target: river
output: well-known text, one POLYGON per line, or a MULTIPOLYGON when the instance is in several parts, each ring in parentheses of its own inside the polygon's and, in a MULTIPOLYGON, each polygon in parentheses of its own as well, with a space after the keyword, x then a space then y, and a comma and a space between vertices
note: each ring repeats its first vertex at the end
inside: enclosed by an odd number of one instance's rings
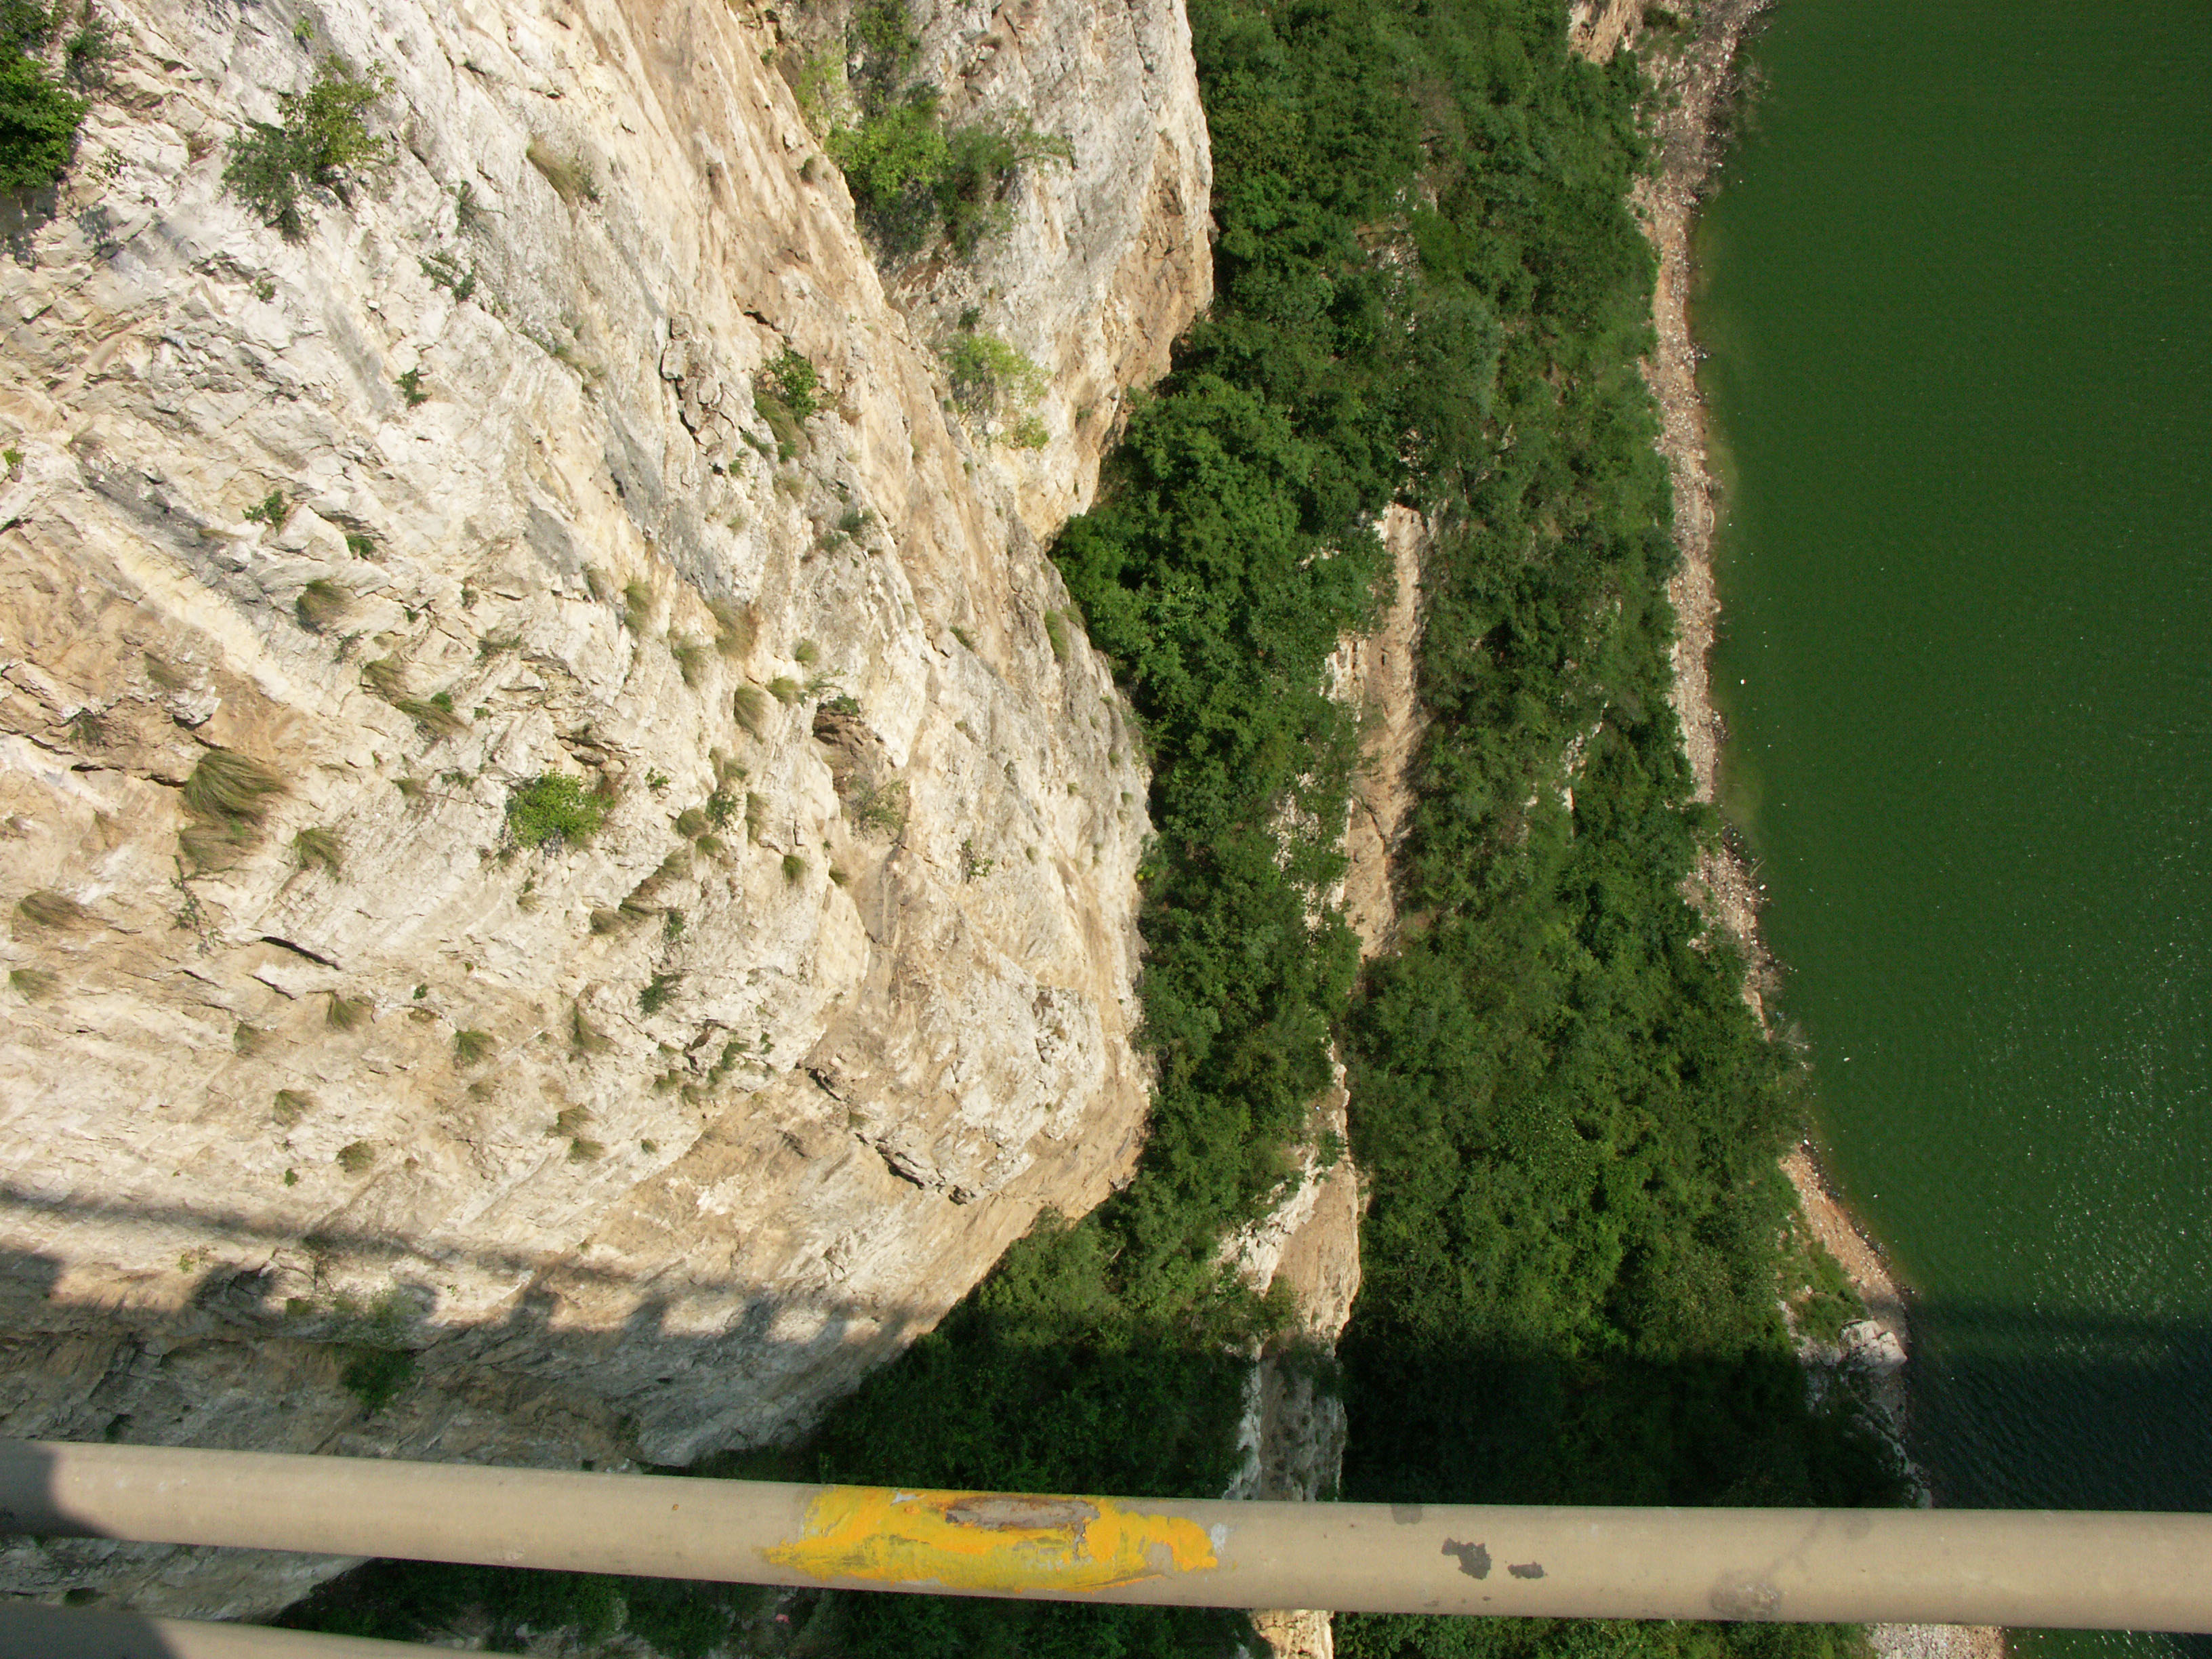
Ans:
MULTIPOLYGON (((1750 56, 1765 84, 1698 236, 1698 326, 1728 515, 1719 558, 1726 623, 1713 674, 1731 730, 1725 793, 1761 864, 1768 942, 1790 972, 1781 1008, 1811 1043, 1821 1135, 1834 1179, 1917 1291, 1913 1449, 1945 1504, 2212 1510, 2212 10, 2201 0, 2121 8, 1783 1, 1750 56)), ((2033 1638, 2039 1652, 2160 1651, 2178 1638, 2033 1638)))

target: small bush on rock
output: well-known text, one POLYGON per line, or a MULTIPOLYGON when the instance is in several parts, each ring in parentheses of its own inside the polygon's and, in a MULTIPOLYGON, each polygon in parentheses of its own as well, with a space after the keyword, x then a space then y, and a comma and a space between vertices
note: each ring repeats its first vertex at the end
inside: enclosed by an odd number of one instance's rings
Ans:
POLYGON ((417 1367, 416 1355, 408 1350, 362 1346, 341 1373, 341 1383, 356 1397, 366 1414, 374 1414, 396 1397, 411 1379, 417 1367))
POLYGON ((836 58, 829 53, 799 66, 796 92, 810 121, 823 133, 824 149, 843 171, 863 223, 881 251, 894 255, 918 252, 942 234, 961 257, 971 256, 985 240, 1004 229, 1012 216, 1006 198, 1022 164, 1073 156, 1068 140, 1041 134, 1025 123, 1017 127, 986 123, 949 128, 943 123, 938 91, 915 78, 921 63, 921 45, 902 0, 872 0, 856 11, 845 37, 846 63, 858 64, 847 86, 838 85, 836 58))
POLYGON ((788 410, 793 418, 803 424, 821 408, 819 374, 813 363, 801 354, 787 347, 777 357, 764 367, 760 376, 772 395, 778 398, 788 410))
POLYGON ((639 1004, 641 1013, 648 1017, 657 1013, 672 999, 675 988, 681 979, 681 974, 669 972, 654 975, 647 985, 641 988, 639 994, 639 1004))
POLYGON ((1004 339, 988 332, 964 332, 941 351, 957 404, 969 416, 981 418, 1000 416, 1007 422, 1006 438, 1022 447, 1038 447, 1047 436, 1030 409, 1048 387, 1047 375, 1038 365, 1004 339))
POLYGON ((586 792, 579 779, 564 774, 543 774, 511 791, 506 807, 506 832, 514 843, 526 848, 587 842, 602 827, 605 809, 602 801, 586 792))

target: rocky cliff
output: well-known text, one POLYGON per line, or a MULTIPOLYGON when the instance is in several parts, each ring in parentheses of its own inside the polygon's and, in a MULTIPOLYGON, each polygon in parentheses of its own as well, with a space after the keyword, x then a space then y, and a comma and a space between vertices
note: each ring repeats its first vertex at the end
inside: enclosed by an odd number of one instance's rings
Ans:
MULTIPOLYGON (((245 7, 126 0, 104 5, 117 49, 59 193, 15 223, 0 285, 0 900, 9 929, 0 1063, 1 1431, 536 1463, 671 1461, 784 1436, 945 1312, 1045 1205, 1080 1212, 1127 1169, 1141 1129, 1133 874, 1147 829, 1140 745, 1039 544, 1088 500, 1121 404, 1208 295, 1208 161, 1185 23, 1173 0, 1018 0, 917 14, 949 108, 1020 117, 1067 152, 1019 173, 1007 228, 972 261, 908 260, 886 285, 775 60, 783 19, 708 0, 356 0, 245 7), (373 179, 310 196, 300 234, 272 229, 222 185, 230 137, 309 85, 322 58, 390 77, 366 118, 393 146, 373 179), (1046 371, 1032 448, 963 419, 939 356, 958 319, 1001 337, 1046 371), (812 395, 777 377, 800 358, 819 375, 812 395)), ((82 1583, 163 1611, 234 1615, 270 1607, 330 1565, 26 1544, 0 1555, 0 1589, 50 1593, 82 1583)))

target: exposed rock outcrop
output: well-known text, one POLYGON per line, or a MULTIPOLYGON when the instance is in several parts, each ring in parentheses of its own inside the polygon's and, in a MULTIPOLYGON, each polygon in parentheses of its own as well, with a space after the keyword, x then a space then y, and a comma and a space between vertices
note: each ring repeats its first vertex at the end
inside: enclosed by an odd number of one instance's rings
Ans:
MULTIPOLYGON (((1311 1502, 1336 1492, 1348 1433, 1347 1414, 1325 1376, 1360 1286, 1359 1228, 1365 1205, 1358 1169, 1343 1151, 1349 1136, 1345 1069, 1339 1063, 1298 1155, 1298 1181, 1278 1207, 1231 1241, 1230 1254, 1248 1283, 1286 1290, 1292 1315, 1291 1339, 1280 1351, 1259 1357, 1248 1376, 1239 1443, 1244 1459, 1227 1497, 1311 1502)), ((1417 685, 1421 558, 1432 528, 1419 514, 1394 503, 1375 526, 1390 560, 1390 599, 1370 633, 1346 636, 1329 664, 1330 695, 1359 712, 1359 761, 1343 833, 1347 869, 1328 902, 1340 907, 1366 960, 1395 946, 1398 923, 1391 869, 1413 803, 1411 768, 1425 725, 1417 685)), ((1253 1625, 1276 1659, 1334 1659, 1333 1615, 1317 1608, 1255 1612, 1253 1625)))
MULTIPOLYGON (((1129 1166, 1147 1084, 1134 1054, 1135 866, 1147 829, 1140 753, 1101 659, 1045 619, 1069 602, 1038 542, 1089 499, 1115 409, 1207 296, 1208 161, 1181 7, 1045 0, 939 14, 930 46, 972 108, 1013 107, 1073 157, 1024 172, 1006 236, 968 271, 904 272, 890 295, 771 57, 767 17, 720 4, 362 0, 231 9, 114 0, 117 58, 52 210, 16 227, 0 282, 0 436, 21 457, 0 486, 0 782, 9 1039, 0 1050, 0 1241, 8 1255, 0 1424, 7 1433, 532 1462, 672 1461, 787 1435, 943 1314, 1045 1205, 1082 1212, 1129 1166), (222 188, 227 141, 330 53, 393 77, 370 123, 398 139, 384 175, 286 240, 222 188), (975 292, 993 326, 1050 370, 1041 450, 997 446, 948 412, 938 309, 975 292), (818 412, 756 400, 791 351, 820 373, 818 412)), ((330 1566, 81 1545, 0 1553, 0 1588, 48 1594, 85 1583, 158 1611, 235 1616, 279 1603, 330 1566)))

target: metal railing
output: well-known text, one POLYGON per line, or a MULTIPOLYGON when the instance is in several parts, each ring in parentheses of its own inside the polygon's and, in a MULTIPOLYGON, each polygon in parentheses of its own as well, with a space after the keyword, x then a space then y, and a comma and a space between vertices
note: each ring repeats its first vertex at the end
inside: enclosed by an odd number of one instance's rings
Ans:
POLYGON ((1585 1618, 1927 1623, 2212 1632, 2212 1516, 2179 1514, 1863 1510, 1745 1510, 1421 1505, 1164 1500, 811 1486, 115 1445, 0 1441, 0 1528, 16 1532, 805 1587, 1175 1605, 1585 1618))

